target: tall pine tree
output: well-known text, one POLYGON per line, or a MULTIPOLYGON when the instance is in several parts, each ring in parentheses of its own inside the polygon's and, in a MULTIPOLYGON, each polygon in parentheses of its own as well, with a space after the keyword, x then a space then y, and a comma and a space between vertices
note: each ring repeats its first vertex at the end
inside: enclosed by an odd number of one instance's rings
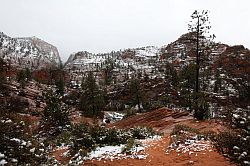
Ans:
POLYGON ((192 19, 188 25, 188 30, 196 35, 195 36, 194 38, 190 39, 196 45, 195 49, 196 55, 196 73, 195 80, 196 78, 195 85, 195 90, 196 94, 195 101, 196 106, 195 107, 195 115, 194 113, 195 118, 199 119, 203 119, 205 117, 201 116, 204 115, 204 110, 199 110, 199 105, 201 105, 197 102, 201 101, 197 98, 201 95, 198 94, 200 89, 200 85, 199 80, 200 74, 201 62, 207 57, 205 57, 212 43, 211 40, 215 39, 215 35, 210 35, 209 33, 210 27, 211 29, 208 13, 209 12, 204 10, 201 12, 195 10, 191 16, 192 19))

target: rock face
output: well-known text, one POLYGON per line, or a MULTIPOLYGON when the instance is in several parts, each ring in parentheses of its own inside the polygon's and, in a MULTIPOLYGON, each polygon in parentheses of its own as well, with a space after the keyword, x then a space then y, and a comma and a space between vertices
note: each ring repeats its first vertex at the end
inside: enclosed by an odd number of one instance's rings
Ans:
MULTIPOLYGON (((196 50, 195 37, 193 33, 188 33, 181 36, 175 41, 159 48, 152 46, 130 49, 121 50, 119 51, 101 54, 95 54, 84 51, 75 53, 70 56, 64 68, 66 72, 70 75, 70 79, 73 85, 79 86, 83 78, 88 71, 93 71, 97 81, 102 84, 107 82, 107 84, 112 86, 108 87, 113 89, 112 85, 119 84, 123 85, 125 87, 127 81, 134 76, 141 78, 141 82, 148 91, 148 96, 155 98, 159 97, 161 95, 173 96, 178 97, 178 93, 174 87, 170 84, 166 90, 164 90, 170 81, 166 75, 168 69, 166 69, 166 63, 168 63, 174 67, 178 75, 181 75, 186 67, 191 63, 195 63, 196 59, 196 50), (159 84, 165 85, 157 88, 159 84), (112 82, 108 82, 109 78, 112 82), (150 86, 151 84, 155 86, 150 86)), ((200 84, 201 90, 205 91, 217 100, 218 98, 223 103, 227 97, 240 107, 245 107, 249 104, 250 58, 250 50, 241 46, 229 46, 226 44, 211 42, 204 55, 202 54, 200 66, 200 84)), ((124 91, 119 91, 114 98, 120 98, 122 101, 126 93, 126 87, 124 91)), ((118 91, 114 88, 114 91, 118 91)))
MULTIPOLYGON (((195 62, 196 56, 196 43, 194 42, 195 38, 194 33, 188 33, 183 35, 175 41, 169 44, 165 47, 162 47, 161 53, 161 59, 163 59, 168 62, 173 64, 177 69, 181 69, 183 66, 187 65, 192 62, 195 62)), ((209 63, 213 63, 219 56, 221 54, 229 47, 228 45, 219 43, 212 43, 209 50, 208 51, 207 59, 205 60, 209 62, 209 63)), ((202 58, 205 56, 201 56, 201 62, 203 60, 202 58)))
POLYGON ((72 77, 72 79, 77 81, 81 81, 84 74, 89 71, 94 71, 98 75, 109 66, 112 65, 112 71, 119 73, 118 80, 122 80, 125 78, 123 77, 125 73, 146 72, 150 72, 153 70, 155 63, 159 58, 160 48, 152 46, 147 46, 147 47, 128 49, 117 51, 113 51, 109 53, 94 54, 86 51, 76 52, 78 53, 71 54, 66 63, 64 69, 69 72, 72 77))
POLYGON ((0 56, 13 66, 21 68, 39 69, 49 67, 58 66, 61 64, 61 60, 58 51, 56 47, 40 39, 35 37, 19 38, 12 38, 1 32, 0 33, 0 56))

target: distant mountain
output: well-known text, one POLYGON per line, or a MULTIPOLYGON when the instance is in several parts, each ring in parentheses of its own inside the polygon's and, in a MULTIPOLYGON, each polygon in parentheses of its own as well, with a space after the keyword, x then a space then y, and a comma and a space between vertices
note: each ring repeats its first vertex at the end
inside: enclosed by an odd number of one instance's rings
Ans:
MULTIPOLYGON (((190 63, 190 62, 194 62, 196 58, 196 43, 191 40, 195 40, 195 34, 193 33, 188 33, 183 35, 175 41, 162 48, 161 60, 162 59, 164 59, 170 63, 172 63, 177 67, 181 67, 186 65, 190 63)), ((210 47, 208 51, 207 59, 209 63, 213 63, 218 57, 221 54, 229 47, 228 45, 219 43, 215 43, 213 42, 210 47)), ((202 58, 205 56, 201 57, 202 58)))
MULTIPOLYGON (((93 54, 85 51, 72 54, 69 58, 64 68, 68 73, 72 82, 80 83, 86 72, 93 71, 98 81, 103 82, 107 76, 108 72, 112 69, 111 76, 113 79, 114 83, 123 83, 133 76, 138 76, 142 78, 157 78, 164 79, 166 75, 166 69, 167 63, 171 64, 180 74, 185 67, 191 63, 195 63, 196 59, 196 45, 194 41, 195 37, 193 33, 188 33, 181 36, 175 41, 159 48, 152 46, 139 48, 127 49, 119 51, 101 54, 93 54)), ((201 57, 200 69, 200 82, 201 90, 209 92, 211 94, 215 93, 215 97, 225 98, 227 96, 233 98, 234 102, 245 106, 247 102, 242 102, 248 100, 249 92, 250 70, 250 50, 241 46, 230 46, 226 44, 211 42, 211 46, 207 47, 206 54, 201 57), (219 92, 214 86, 219 86, 219 92)))
POLYGON ((84 64, 97 64, 103 62, 108 59, 123 60, 121 61, 127 62, 131 61, 131 63, 141 61, 146 61, 153 58, 154 59, 156 59, 157 58, 160 51, 160 49, 156 47, 152 46, 148 46, 146 47, 137 48, 131 49, 126 49, 122 51, 113 51, 109 53, 104 53, 96 54, 90 53, 86 51, 82 51, 75 53, 71 54, 66 63, 65 64, 66 67, 73 66, 83 65, 84 67, 84 64))
POLYGON ((56 47, 36 37, 17 38, 13 38, 8 36, 2 32, 0 32, 0 56, 13 66, 23 68, 38 69, 55 66, 59 66, 61 64, 61 60, 59 54, 59 53, 56 47))

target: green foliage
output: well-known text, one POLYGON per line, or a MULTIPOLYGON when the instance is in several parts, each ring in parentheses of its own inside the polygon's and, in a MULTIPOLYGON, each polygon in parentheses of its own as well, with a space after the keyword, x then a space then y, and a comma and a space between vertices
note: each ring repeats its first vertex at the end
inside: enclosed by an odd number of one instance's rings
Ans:
POLYGON ((223 132, 219 134, 215 137, 215 146, 218 150, 220 152, 228 157, 233 161, 240 164, 241 165, 248 165, 243 162, 245 161, 250 161, 250 157, 248 153, 250 152, 250 143, 249 134, 247 134, 241 131, 231 130, 232 131, 223 132))
POLYGON ((196 69, 196 65, 192 63, 188 65, 183 68, 180 73, 180 78, 182 83, 181 85, 183 89, 188 89, 189 93, 190 91, 190 90, 195 88, 195 83, 196 69))
POLYGON ((180 80, 181 96, 183 96, 184 103, 181 104, 184 106, 191 107, 191 103, 193 103, 194 97, 195 82, 196 70, 196 65, 192 63, 187 66, 186 66, 181 70, 180 75, 180 80))
POLYGON ((237 85, 236 89, 238 90, 239 96, 239 100, 243 102, 247 103, 247 106, 250 105, 250 86, 249 82, 246 81, 246 83, 241 83, 237 85))
POLYGON ((250 116, 249 110, 239 109, 235 110, 229 110, 227 114, 226 118, 224 122, 226 122, 230 128, 226 131, 222 132, 218 134, 212 133, 205 133, 204 135, 214 142, 214 144, 218 151, 224 155, 225 156, 229 158, 234 162, 238 163, 240 165, 247 165, 247 164, 250 160, 249 152, 250 152, 250 120, 250 116))
POLYGON ((134 109, 128 109, 127 108, 126 113, 123 118, 127 118, 131 116, 136 115, 136 112, 138 112, 134 109))
POLYGON ((0 150, 1 155, 5 155, 0 159, 5 161, 9 163, 6 165, 40 165, 43 163, 47 162, 47 155, 44 150, 45 150, 45 146, 44 148, 33 136, 28 133, 27 125, 28 127, 30 125, 26 122, 22 121, 19 117, 14 114, 4 114, 1 110, 0 123, 0 143, 1 147, 0 150))
POLYGON ((86 116, 90 116, 92 117, 99 116, 101 115, 101 111, 103 110, 105 105, 103 93, 100 89, 96 82, 96 81, 92 72, 89 72, 87 78, 83 81, 82 86, 82 88, 83 92, 80 99, 80 108, 86 116))
POLYGON ((196 57, 195 76, 195 88, 196 96, 195 101, 194 101, 196 105, 195 108, 195 118, 199 119, 203 119, 204 117, 204 110, 198 110, 204 108, 200 107, 199 106, 198 95, 200 90, 200 69, 202 65, 206 65, 207 57, 209 53, 209 48, 213 42, 209 42, 215 38, 215 35, 210 35, 209 33, 210 27, 211 29, 208 13, 209 13, 206 9, 201 12, 195 10, 191 16, 191 20, 188 26, 189 31, 193 34, 193 35, 190 40, 196 45, 195 49, 196 53, 196 57))
POLYGON ((22 88, 24 88, 27 82, 31 80, 31 71, 27 68, 23 69, 25 70, 20 70, 17 74, 16 78, 17 80, 20 84, 22 88))
POLYGON ((215 37, 214 33, 213 35, 209 34, 211 27, 209 19, 209 11, 205 10, 201 11, 198 11, 196 10, 192 13, 190 22, 188 25, 188 29, 191 33, 192 35, 189 40, 195 45, 196 59, 196 74, 197 74, 195 78, 196 80, 196 92, 199 92, 199 70, 202 64, 200 63, 205 63, 203 62, 207 61, 207 54, 209 53, 208 48, 211 47, 212 43, 213 42, 209 42, 212 41, 215 37))
POLYGON ((217 70, 215 75, 215 79, 214 92, 216 93, 220 92, 221 88, 222 80, 220 77, 220 74, 218 70, 217 70))
POLYGON ((75 153, 82 149, 83 150, 88 152, 94 149, 99 145, 99 146, 110 145, 117 145, 126 143, 126 142, 128 138, 127 136, 121 136, 122 132, 119 130, 111 128, 111 129, 106 128, 97 126, 91 126, 80 124, 79 126, 78 124, 74 126, 73 127, 72 133, 73 137, 72 139, 73 143, 72 148, 72 152, 75 153))
POLYGON ((122 153, 131 154, 132 147, 133 148, 136 144, 136 142, 134 138, 130 138, 127 142, 127 143, 123 149, 122 148, 122 153))
POLYGON ((190 127, 186 125, 179 124, 175 125, 175 126, 172 132, 171 131, 171 135, 178 135, 183 133, 184 131, 192 133, 199 134, 200 132, 196 129, 190 127))
POLYGON ((25 74, 27 81, 30 81, 32 78, 32 74, 29 68, 25 68, 24 72, 25 70, 25 74))
POLYGON ((78 100, 80 97, 80 92, 76 91, 77 90, 73 90, 71 91, 66 95, 64 95, 62 99, 64 103, 66 103, 68 105, 76 105, 78 101, 78 100))
POLYGON ((178 124, 177 126, 176 124, 171 134, 171 141, 172 141, 174 145, 182 144, 186 142, 187 140, 192 139, 200 140, 204 139, 206 140, 210 140, 210 137, 208 136, 212 136, 215 134, 211 132, 201 132, 194 128, 190 127, 186 125, 178 124))
POLYGON ((57 89, 57 93, 61 95, 65 94, 64 93, 64 90, 65 84, 64 80, 61 76, 60 78, 57 82, 56 80, 56 84, 55 82, 57 89))
POLYGON ((182 103, 183 106, 187 106, 192 108, 195 110, 194 117, 198 119, 198 120, 202 120, 206 118, 208 118, 208 106, 209 108, 208 102, 208 98, 204 93, 200 92, 195 92, 195 88, 196 80, 195 82, 196 72, 196 66, 198 65, 192 64, 191 64, 187 66, 181 71, 181 93, 183 97, 184 103, 182 103))
POLYGON ((233 161, 240 164, 241 165, 247 165, 246 161, 250 162, 250 155, 249 157, 250 147, 250 111, 246 109, 237 109, 232 111, 231 111, 229 124, 231 125, 231 130, 218 134, 216 138, 215 139, 215 144, 217 148, 221 153, 225 154, 233 161))
POLYGON ((179 78, 176 70, 171 64, 167 63, 166 65, 165 76, 166 79, 171 82, 171 84, 175 87, 177 87, 179 82, 179 78))
POLYGON ((67 145, 71 143, 72 136, 70 131, 63 131, 63 132, 59 134, 56 138, 54 142, 57 146, 63 146, 61 145, 66 144, 67 145))
POLYGON ((98 146, 113 145, 113 146, 123 144, 131 144, 131 140, 138 139, 143 139, 154 136, 154 135, 158 134, 150 128, 142 127, 133 128, 126 130, 111 128, 106 128, 98 126, 90 126, 82 124, 78 124, 73 126, 72 133, 72 139, 73 143, 72 148, 72 153, 74 154, 76 153, 80 150, 86 152, 88 152, 94 149, 98 146))
POLYGON ((194 117, 198 119, 199 120, 207 119, 209 116, 209 112, 208 108, 209 110, 208 98, 204 93, 200 92, 201 93, 195 94, 195 98, 196 102, 193 105, 193 106, 195 109, 194 117))
POLYGON ((130 129, 130 130, 132 134, 132 138, 140 139, 144 139, 158 134, 151 128, 147 127, 139 127, 141 126, 134 128, 130 129))
POLYGON ((114 66, 114 62, 109 58, 104 62, 105 64, 105 68, 103 69, 104 75, 104 81, 106 85, 109 85, 112 81, 112 77, 114 66))
POLYGON ((142 112, 143 107, 142 109, 141 107, 144 103, 144 99, 145 100, 143 96, 144 94, 143 95, 143 90, 140 84, 140 80, 136 78, 132 78, 129 83, 130 93, 131 98, 132 106, 136 106, 137 104, 138 108, 138 111, 141 112, 142 112))
POLYGON ((44 122, 45 122, 54 126, 64 126, 68 124, 70 124, 69 113, 67 106, 62 102, 61 101, 58 95, 51 91, 48 91, 48 92, 44 94, 45 98, 46 106, 44 110, 43 117, 44 122))
POLYGON ((6 94, 7 92, 6 87, 4 85, 6 82, 6 73, 7 69, 6 64, 2 58, 0 58, 0 94, 6 94))

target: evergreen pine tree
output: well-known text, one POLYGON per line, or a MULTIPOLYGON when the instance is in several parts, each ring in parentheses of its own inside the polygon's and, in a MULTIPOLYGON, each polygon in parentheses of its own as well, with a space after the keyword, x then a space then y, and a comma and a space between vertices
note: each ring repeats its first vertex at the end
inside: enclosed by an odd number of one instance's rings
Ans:
POLYGON ((82 83, 82 89, 83 91, 80 100, 80 109, 82 110, 85 115, 93 117, 95 116, 99 116, 105 105, 103 93, 100 89, 96 82, 95 78, 92 72, 89 72, 87 76, 82 83))
POLYGON ((130 81, 130 92, 132 99, 132 106, 138 106, 138 111, 141 112, 142 112, 143 98, 143 91, 141 87, 140 82, 137 78, 132 78, 130 81))
POLYGON ((214 92, 216 93, 220 92, 221 86, 222 79, 221 81, 219 70, 216 70, 215 79, 214 92))
MULTIPOLYGON (((195 116, 199 114, 197 113, 202 111, 199 110, 199 101, 198 97, 201 95, 199 93, 200 89, 200 85, 199 81, 200 77, 200 69, 202 65, 201 62, 205 63, 204 62, 204 61, 207 57, 206 56, 210 47, 212 43, 211 40, 215 39, 215 35, 210 35, 209 33, 210 27, 211 29, 208 13, 209 12, 204 10, 201 12, 195 10, 191 16, 192 19, 188 25, 188 30, 194 34, 196 35, 189 40, 193 41, 196 46, 195 48, 196 54, 196 62, 195 89, 195 105, 196 103, 195 110, 195 116)), ((200 118, 203 119, 201 116, 197 116, 200 118)), ((204 114, 205 116, 205 113, 201 113, 204 114)))
POLYGON ((114 67, 114 63, 109 57, 105 62, 106 67, 104 69, 104 81, 106 85, 109 85, 112 81, 112 76, 114 67))
POLYGON ((174 87, 177 87, 178 85, 179 80, 178 75, 176 70, 171 64, 167 63, 166 62, 165 77, 174 87))
POLYGON ((3 94, 7 92, 6 89, 7 88, 3 85, 6 83, 6 64, 2 58, 0 58, 0 94, 3 94))
POLYGON ((64 93, 64 89, 65 85, 64 79, 62 77, 61 75, 58 81, 56 81, 57 93, 61 95, 65 94, 64 93))
POLYGON ((25 74, 27 81, 30 81, 32 78, 32 74, 29 68, 25 68, 25 74))
POLYGON ((190 104, 194 101, 193 100, 195 85, 195 79, 196 65, 191 63, 187 66, 186 66, 181 70, 180 75, 181 82, 180 86, 181 88, 181 92, 184 97, 185 103, 184 105, 187 106, 193 106, 190 104))
POLYGON ((22 89, 23 88, 26 86, 27 80, 26 71, 24 70, 20 70, 17 74, 16 78, 19 83, 20 83, 22 89))

